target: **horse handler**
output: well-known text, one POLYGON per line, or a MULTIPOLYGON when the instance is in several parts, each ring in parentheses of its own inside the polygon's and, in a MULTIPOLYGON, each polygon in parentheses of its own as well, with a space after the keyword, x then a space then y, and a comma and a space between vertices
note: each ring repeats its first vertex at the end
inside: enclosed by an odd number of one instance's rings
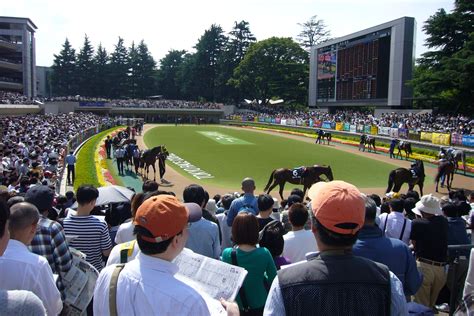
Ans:
POLYGON ((171 183, 163 178, 163 177, 166 171, 166 165, 165 160, 166 162, 166 156, 163 152, 158 155, 159 171, 161 183, 162 184, 169 184, 171 183))
POLYGON ((122 148, 124 147, 118 147, 116 151, 115 152, 115 157, 117 161, 117 166, 119 173, 119 175, 124 175, 123 164, 124 157, 125 155, 125 150, 122 148))

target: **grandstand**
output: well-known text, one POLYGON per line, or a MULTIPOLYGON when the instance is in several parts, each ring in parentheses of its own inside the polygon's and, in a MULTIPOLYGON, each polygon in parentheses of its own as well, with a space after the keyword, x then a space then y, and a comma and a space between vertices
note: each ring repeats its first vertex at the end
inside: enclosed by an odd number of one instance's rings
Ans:
POLYGON ((19 93, 29 98, 36 96, 36 72, 35 49, 35 39, 34 34, 37 27, 29 18, 7 17, 0 17, 0 90, 19 93))

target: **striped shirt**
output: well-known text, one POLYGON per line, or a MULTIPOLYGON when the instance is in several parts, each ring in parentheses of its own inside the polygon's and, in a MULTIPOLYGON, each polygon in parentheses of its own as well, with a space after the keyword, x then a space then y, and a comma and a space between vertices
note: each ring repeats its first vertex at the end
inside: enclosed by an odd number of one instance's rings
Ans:
POLYGON ((112 245, 108 229, 106 223, 93 216, 89 216, 71 216, 64 219, 64 230, 67 235, 78 236, 69 243, 70 246, 82 252, 86 255, 86 261, 95 267, 99 271, 103 269, 102 252, 111 249, 112 245))

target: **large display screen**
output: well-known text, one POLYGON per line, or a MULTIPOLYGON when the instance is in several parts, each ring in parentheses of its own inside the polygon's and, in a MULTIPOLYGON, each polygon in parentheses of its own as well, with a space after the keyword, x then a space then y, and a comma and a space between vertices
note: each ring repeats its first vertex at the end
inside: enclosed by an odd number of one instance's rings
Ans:
POLYGON ((318 49, 317 60, 317 100, 320 102, 329 102, 378 99, 387 99, 388 95, 388 82, 390 55, 390 42, 391 38, 390 29, 386 29, 372 33, 318 49))

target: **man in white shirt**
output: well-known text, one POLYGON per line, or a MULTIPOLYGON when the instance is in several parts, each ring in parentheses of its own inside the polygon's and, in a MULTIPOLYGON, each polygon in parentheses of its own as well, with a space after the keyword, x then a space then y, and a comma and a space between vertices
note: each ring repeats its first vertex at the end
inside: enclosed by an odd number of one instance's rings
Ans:
POLYGON ((410 219, 406 218, 403 213, 404 209, 404 201, 400 199, 394 199, 389 202, 390 212, 389 214, 386 213, 379 215, 379 221, 378 225, 386 237, 402 240, 405 244, 409 245, 410 241, 410 236, 412 224, 410 219))
POLYGON ((9 220, 9 230, 11 238, 4 254, 0 259, 0 282, 2 289, 11 290, 25 290, 30 291, 37 295, 42 302, 46 310, 48 315, 58 315, 62 309, 62 303, 60 293, 56 286, 51 269, 46 259, 30 252, 27 247, 35 235, 39 216, 38 209, 32 204, 25 202, 21 202, 12 206, 10 210, 11 214, 9 220))
POLYGON ((284 247, 282 255, 288 259, 293 263, 307 259, 306 258, 306 253, 318 251, 317 245, 312 232, 304 229, 305 223, 307 222, 309 215, 308 211, 305 205, 301 203, 294 203, 289 210, 289 220, 292 226, 292 230, 283 236, 284 240, 284 247))
MULTIPOLYGON (((199 220, 201 213, 200 207, 195 208, 187 207, 178 201, 175 197, 168 195, 160 195, 149 198, 138 209, 134 220, 137 242, 141 251, 134 260, 126 264, 118 277, 116 291, 116 310, 118 315, 209 315, 209 311, 205 302, 201 295, 192 288, 174 277, 179 268, 172 261, 181 253, 188 237, 187 226, 189 222, 199 220)), ((102 270, 96 284, 94 295, 94 315, 109 315, 109 294, 112 275, 117 266, 111 265, 102 270)))

